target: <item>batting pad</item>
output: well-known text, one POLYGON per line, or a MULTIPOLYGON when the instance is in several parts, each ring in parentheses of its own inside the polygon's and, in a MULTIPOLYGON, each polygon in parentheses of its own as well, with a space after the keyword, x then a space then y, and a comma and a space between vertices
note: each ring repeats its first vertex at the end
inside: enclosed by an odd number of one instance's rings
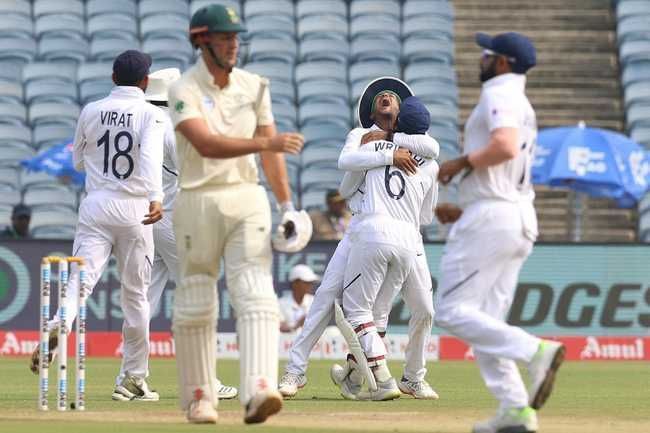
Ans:
POLYGON ((191 401, 195 399, 205 399, 211 401, 216 408, 218 401, 215 393, 216 343, 217 296, 216 281, 212 277, 205 275, 195 275, 183 279, 176 289, 174 303, 173 328, 179 383, 180 403, 182 410, 187 410, 191 401))
POLYGON ((233 286, 229 287, 238 318, 237 323, 240 357, 240 401, 245 406, 257 392, 267 389, 277 389, 278 360, 279 330, 279 311, 277 299, 273 287, 270 272, 265 272, 257 268, 249 268, 230 279, 233 286))

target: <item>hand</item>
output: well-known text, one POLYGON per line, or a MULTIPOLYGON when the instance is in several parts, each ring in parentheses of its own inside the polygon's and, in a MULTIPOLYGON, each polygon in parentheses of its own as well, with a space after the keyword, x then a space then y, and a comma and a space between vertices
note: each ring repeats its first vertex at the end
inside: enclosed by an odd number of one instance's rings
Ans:
POLYGON ((300 153, 304 144, 304 135, 297 133, 280 133, 269 139, 269 151, 296 154, 300 153))
POLYGON ((467 168, 472 168, 470 164, 467 155, 455 159, 444 162, 440 167, 438 175, 438 180, 444 185, 448 184, 455 176, 463 170, 467 168))
POLYGON ((361 145, 365 144, 369 142, 381 140, 387 140, 388 135, 388 131, 378 130, 374 130, 368 132, 363 135, 361 141, 361 145))
POLYGON ((444 224, 451 223, 455 223, 461 216, 463 212, 461 208, 453 204, 449 203, 440 203, 435 209, 435 214, 440 223, 444 224))
POLYGON ((149 208, 149 213, 145 215, 145 219, 141 222, 145 225, 149 225, 154 223, 162 219, 163 215, 162 204, 157 201, 151 201, 149 208))
POLYGON ((393 165, 398 168, 405 172, 406 174, 411 175, 415 174, 417 170, 417 164, 408 150, 403 148, 400 148, 393 152, 393 165))

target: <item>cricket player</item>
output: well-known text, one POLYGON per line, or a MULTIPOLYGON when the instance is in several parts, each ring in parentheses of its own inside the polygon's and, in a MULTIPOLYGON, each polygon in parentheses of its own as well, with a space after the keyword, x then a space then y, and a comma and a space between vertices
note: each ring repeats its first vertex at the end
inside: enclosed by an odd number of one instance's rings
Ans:
POLYGON ((537 221, 533 205, 534 193, 530 180, 537 129, 535 113, 525 94, 526 72, 536 64, 536 49, 527 37, 517 33, 500 34, 494 37, 480 33, 476 35, 477 44, 484 49, 480 64, 483 86, 479 101, 465 125, 464 155, 441 165, 439 176, 441 182, 446 185, 457 175, 464 171, 459 188, 459 206, 444 203, 435 210, 441 223, 453 222, 440 264, 441 273, 440 284, 435 296, 436 324, 471 345, 482 375, 488 388, 500 403, 496 416, 488 421, 477 423, 472 430, 476 433, 535 432, 538 428, 536 413, 550 395, 557 370, 564 358, 565 348, 561 343, 541 340, 505 322, 516 288, 520 269, 530 253, 537 234, 537 221), (530 386, 527 391, 515 362, 526 363, 530 379, 530 386))
MULTIPOLYGON (((160 220, 163 214, 162 203, 164 196, 162 186, 163 141, 166 119, 161 110, 146 102, 143 91, 147 88, 151 56, 138 51, 129 50, 120 54, 114 61, 112 78, 116 86, 106 98, 87 104, 80 114, 73 144, 73 160, 75 169, 86 172, 85 190, 87 194, 80 206, 78 223, 73 246, 73 255, 83 257, 86 262, 88 285, 92 290, 105 268, 111 254, 115 255, 121 283, 121 307, 124 315, 123 330, 124 354, 121 367, 123 378, 114 390, 127 400, 158 401, 159 395, 150 390, 145 379, 148 371, 150 306, 147 297, 154 251, 152 224, 160 220)), ((63 325, 69 331, 75 318, 78 289, 78 268, 71 266, 66 322, 61 324, 58 313, 50 324, 51 330, 63 325)), ((55 347, 57 342, 50 336, 50 344, 55 347)))
MULTIPOLYGON (((147 295, 152 317, 157 313, 165 286, 170 279, 174 284, 177 278, 178 259, 176 251, 176 243, 172 226, 173 206, 176 196, 178 185, 177 161, 175 133, 168 114, 168 89, 169 85, 179 79, 181 75, 180 70, 176 68, 168 68, 149 73, 149 83, 144 95, 148 102, 160 108, 165 114, 165 131, 163 147, 162 183, 164 193, 163 208, 164 214, 162 219, 157 223, 153 225, 153 235, 155 252, 153 262, 151 282, 147 295)), ((224 385, 216 378, 217 394, 219 399, 231 399, 237 396, 237 388, 224 385)), ((119 384, 124 380, 124 372, 120 371, 116 381, 117 387, 112 399, 124 401, 128 399, 119 391, 119 384)))
MULTIPOLYGON (((410 135, 381 130, 371 118, 374 98, 383 90, 392 90, 404 99, 413 95, 409 87, 395 78, 383 77, 372 81, 365 89, 359 102, 358 111, 361 127, 349 132, 339 160, 339 168, 344 169, 366 170, 391 164, 412 174, 418 167, 406 148, 419 155, 434 158, 438 156, 439 148, 437 141, 425 134, 410 135), (358 152, 362 143, 388 138, 388 134, 393 134, 392 141, 405 149, 387 148, 379 152, 358 152)), ((293 397, 307 383, 306 374, 309 354, 333 317, 333 303, 336 298, 340 298, 343 291, 343 275, 351 246, 350 234, 355 232, 357 224, 362 217, 360 213, 363 195, 359 187, 363 179, 363 171, 353 173, 347 172, 341 186, 341 193, 349 200, 348 204, 354 215, 344 237, 339 243, 325 271, 321 284, 316 292, 302 331, 293 342, 284 374, 281 379, 279 390, 286 397, 293 397)), ((398 386, 405 393, 419 399, 437 399, 438 395, 424 379, 426 372, 424 357, 424 350, 433 321, 433 309, 431 291, 431 278, 423 248, 420 241, 417 259, 419 272, 411 277, 404 286, 402 295, 412 315, 409 324, 409 341, 406 351, 406 362, 403 376, 398 386)), ((381 296, 376 306, 375 317, 378 332, 385 334, 388 316, 393 300, 391 296, 381 296)))
POLYGON ((277 134, 272 114, 268 82, 259 76, 235 67, 239 48, 239 33, 247 31, 234 9, 214 4, 197 10, 190 20, 190 39, 193 46, 200 49, 200 58, 169 90, 170 113, 175 130, 179 163, 179 191, 174 208, 174 229, 177 245, 179 267, 173 314, 173 331, 175 340, 181 405, 190 423, 213 423, 217 421, 215 386, 217 297, 216 287, 222 257, 225 261, 227 286, 236 315, 240 358, 240 400, 245 409, 244 422, 259 423, 281 410, 282 398, 277 389, 279 326, 278 302, 272 282, 271 213, 265 189, 259 184, 255 155, 259 153, 263 169, 283 212, 283 237, 305 239, 301 249, 311 236, 311 226, 304 226, 304 218, 294 218, 298 213, 308 218, 305 212, 295 212, 292 204, 283 153, 297 154, 302 149, 304 138, 298 133, 277 134))
MULTIPOLYGON (((433 218, 433 210, 437 197, 437 180, 438 166, 434 159, 413 155, 418 167, 414 173, 405 172, 388 165, 366 171, 363 186, 363 198, 361 206, 362 219, 352 235, 353 241, 344 275, 344 286, 342 305, 345 316, 358 338, 377 385, 377 390, 371 390, 367 398, 374 400, 390 400, 399 397, 401 393, 387 366, 385 357, 387 352, 373 319, 375 303, 381 291, 390 291, 386 298, 392 300, 409 276, 417 273, 416 253, 421 245, 420 223, 430 224, 433 218)), ((420 112, 421 116, 415 117, 419 124, 419 133, 426 133, 430 123, 428 111, 415 97, 406 98, 403 103, 397 92, 382 91, 373 98, 372 120, 383 129, 394 130, 398 112, 409 118, 409 111, 420 112)), ((357 360, 347 357, 352 368, 346 369, 337 365, 332 366, 331 374, 333 381, 339 386, 344 397, 350 399, 360 399, 361 382, 359 378, 357 360)), ((389 141, 377 140, 361 146, 362 151, 376 151, 395 145, 389 141)))

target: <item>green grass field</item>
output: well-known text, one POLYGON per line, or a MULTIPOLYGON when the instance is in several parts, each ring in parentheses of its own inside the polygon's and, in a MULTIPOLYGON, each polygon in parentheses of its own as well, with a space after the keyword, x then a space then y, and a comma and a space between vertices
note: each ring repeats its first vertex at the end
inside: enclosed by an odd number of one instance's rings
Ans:
MULTIPOLYGON (((200 431, 249 432, 411 432, 452 433, 469 432, 474 421, 492 415, 497 404, 483 387, 476 365, 470 362, 443 362, 430 364, 427 378, 442 397, 437 401, 417 401, 409 397, 390 402, 351 402, 342 400, 330 382, 328 374, 329 362, 313 362, 310 367, 308 384, 295 399, 286 401, 282 412, 263 425, 245 426, 242 421, 242 411, 238 400, 220 402, 218 426, 202 426, 188 425, 177 407, 175 364, 173 360, 153 360, 151 383, 161 394, 161 401, 153 403, 131 402, 113 402, 110 398, 113 383, 119 364, 117 359, 91 359, 88 366, 87 409, 84 413, 58 413, 54 408, 54 386, 50 390, 51 408, 46 414, 36 410, 37 378, 28 371, 26 358, 0 358, 0 433, 99 433, 118 432, 151 433, 200 431)), ((605 362, 577 363, 565 363, 561 370, 555 393, 539 414, 541 432, 570 433, 576 432, 641 433, 650 432, 650 363, 632 362, 605 362)), ((235 361, 224 361, 219 364, 219 376, 225 384, 237 384, 238 366, 235 361)), ((401 370, 399 363, 392 363, 391 368, 396 376, 401 370)))

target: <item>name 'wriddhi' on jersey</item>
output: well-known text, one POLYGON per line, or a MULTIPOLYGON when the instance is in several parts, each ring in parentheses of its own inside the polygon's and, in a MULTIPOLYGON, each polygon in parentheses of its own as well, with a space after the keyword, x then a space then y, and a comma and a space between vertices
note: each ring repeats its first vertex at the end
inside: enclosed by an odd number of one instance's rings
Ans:
MULTIPOLYGON (((366 172, 364 185, 362 187, 363 197, 361 206, 363 214, 373 214, 387 216, 399 221, 410 223, 419 230, 420 224, 426 225, 431 223, 433 218, 433 208, 437 199, 438 183, 437 184, 438 164, 434 159, 427 159, 417 155, 412 155, 418 166, 415 174, 409 175, 395 166, 389 165, 372 169, 366 172)), ((359 149, 365 151, 381 151, 395 147, 394 143, 381 140, 365 144, 359 149)))
POLYGON ((146 102, 142 90, 132 86, 118 86, 113 89, 108 97, 92 102, 85 106, 80 115, 74 139, 73 156, 75 168, 86 171, 86 190, 89 194, 94 191, 113 191, 139 197, 145 197, 152 201, 162 201, 163 197, 162 185, 163 139, 165 131, 165 114, 158 108, 146 102))

